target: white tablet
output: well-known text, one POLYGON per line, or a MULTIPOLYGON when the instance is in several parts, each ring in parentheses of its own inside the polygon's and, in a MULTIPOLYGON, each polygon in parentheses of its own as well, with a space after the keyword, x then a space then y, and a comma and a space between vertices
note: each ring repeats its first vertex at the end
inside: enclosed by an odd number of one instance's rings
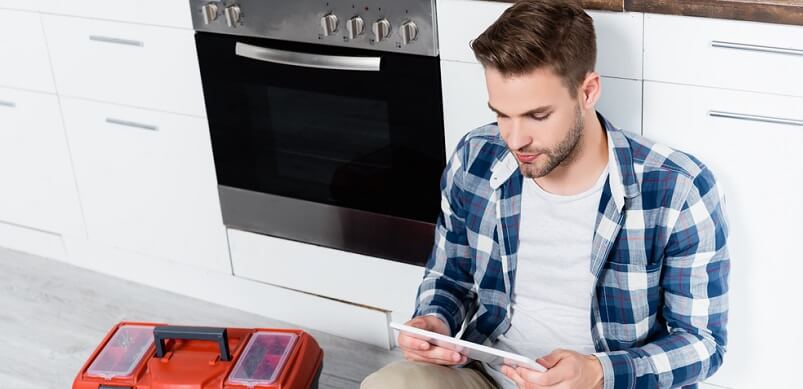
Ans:
POLYGON ((403 332, 415 338, 423 340, 440 347, 455 351, 471 359, 482 361, 494 366, 505 365, 516 367, 524 367, 541 372, 545 372, 546 368, 536 362, 532 359, 527 357, 486 346, 447 336, 437 333, 409 326, 391 322, 390 327, 398 331, 403 332))

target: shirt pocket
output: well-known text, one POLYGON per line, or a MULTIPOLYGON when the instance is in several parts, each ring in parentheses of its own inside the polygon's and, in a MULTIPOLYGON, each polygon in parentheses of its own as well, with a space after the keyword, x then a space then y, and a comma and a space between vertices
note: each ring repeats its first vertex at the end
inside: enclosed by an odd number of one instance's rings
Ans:
POLYGON ((597 295, 602 321, 605 325, 605 337, 619 342, 619 347, 624 348, 639 346, 648 336, 655 323, 660 301, 660 285, 661 267, 660 263, 652 264, 627 264, 609 261, 604 264, 597 288, 597 295))

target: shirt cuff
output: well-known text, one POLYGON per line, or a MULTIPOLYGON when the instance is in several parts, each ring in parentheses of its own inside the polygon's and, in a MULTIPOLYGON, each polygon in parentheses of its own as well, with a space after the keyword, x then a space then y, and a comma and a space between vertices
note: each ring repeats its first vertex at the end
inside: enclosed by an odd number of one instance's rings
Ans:
POLYGON ((631 388, 635 387, 635 373, 632 359, 626 351, 620 351, 608 353, 597 353, 591 354, 597 357, 601 364, 603 369, 603 389, 631 388))

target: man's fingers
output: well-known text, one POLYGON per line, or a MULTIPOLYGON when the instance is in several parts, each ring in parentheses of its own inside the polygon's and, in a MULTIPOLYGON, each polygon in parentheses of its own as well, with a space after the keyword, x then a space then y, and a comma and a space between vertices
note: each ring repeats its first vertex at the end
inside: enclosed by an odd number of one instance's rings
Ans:
POLYGON ((546 372, 542 373, 533 371, 534 375, 530 375, 531 379, 527 380, 542 386, 551 386, 556 385, 571 377, 573 367, 567 363, 561 363, 560 361, 546 372))
POLYGON ((518 388, 522 389, 526 387, 526 383, 522 377, 518 374, 517 370, 512 368, 508 366, 503 366, 502 371, 507 377, 515 382, 518 388))
POLYGON ((561 349, 556 349, 549 354, 535 361, 542 365, 548 369, 550 369, 556 365, 560 360, 571 354, 571 352, 567 350, 561 349))
POLYGON ((455 365, 465 363, 468 359, 461 354, 457 353, 437 347, 436 347, 429 351, 421 351, 411 350, 413 351, 404 350, 405 359, 433 363, 444 365, 455 365))
POLYGON ((431 348, 431 345, 427 341, 415 338, 416 337, 409 336, 402 333, 398 337, 397 342, 401 348, 411 350, 427 350, 431 348))
POLYGON ((515 369, 515 370, 518 375, 527 382, 532 383, 536 383, 542 385, 548 385, 541 383, 542 376, 546 373, 536 371, 528 368, 519 367, 515 369))

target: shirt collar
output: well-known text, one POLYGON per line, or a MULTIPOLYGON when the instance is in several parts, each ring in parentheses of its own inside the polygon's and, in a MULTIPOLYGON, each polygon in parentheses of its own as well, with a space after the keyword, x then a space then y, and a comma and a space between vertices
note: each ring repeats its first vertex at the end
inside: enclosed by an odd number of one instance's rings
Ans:
MULTIPOLYGON (((628 140, 622 131, 616 128, 597 111, 597 116, 607 132, 609 159, 608 167, 609 171, 609 180, 612 197, 619 210, 623 210, 625 203, 625 198, 632 198, 638 196, 640 192, 633 163, 632 151, 628 140)), ((497 189, 519 171, 519 166, 514 154, 506 147, 504 153, 491 168, 491 174, 490 185, 493 190, 497 189)))

